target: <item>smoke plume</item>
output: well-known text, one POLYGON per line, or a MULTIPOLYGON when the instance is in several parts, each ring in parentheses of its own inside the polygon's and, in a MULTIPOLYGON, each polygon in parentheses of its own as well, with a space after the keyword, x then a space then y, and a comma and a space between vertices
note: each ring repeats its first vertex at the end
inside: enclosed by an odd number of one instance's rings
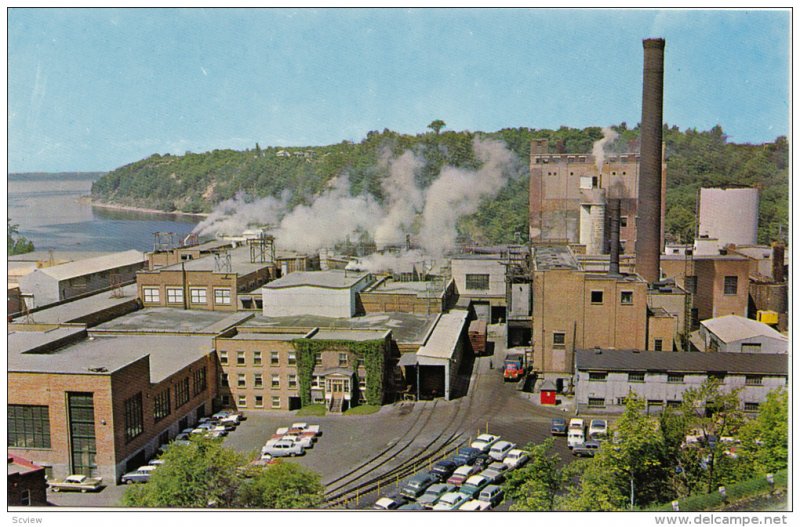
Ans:
POLYGON ((618 133, 609 127, 605 127, 602 129, 603 137, 594 143, 592 149, 592 153, 594 157, 598 172, 602 172, 602 167, 605 155, 604 149, 607 144, 613 141, 618 137, 618 133))

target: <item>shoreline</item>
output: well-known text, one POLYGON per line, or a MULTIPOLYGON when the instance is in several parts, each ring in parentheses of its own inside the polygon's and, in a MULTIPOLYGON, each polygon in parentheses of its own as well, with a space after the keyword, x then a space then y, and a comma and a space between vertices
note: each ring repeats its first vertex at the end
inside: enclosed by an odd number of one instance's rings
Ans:
POLYGON ((83 196, 78 200, 94 207, 104 208, 108 209, 126 211, 138 212, 150 214, 168 215, 189 216, 201 218, 205 218, 209 216, 209 213, 191 213, 180 211, 169 212, 156 209, 151 209, 139 207, 105 203, 93 201, 89 196, 83 196))

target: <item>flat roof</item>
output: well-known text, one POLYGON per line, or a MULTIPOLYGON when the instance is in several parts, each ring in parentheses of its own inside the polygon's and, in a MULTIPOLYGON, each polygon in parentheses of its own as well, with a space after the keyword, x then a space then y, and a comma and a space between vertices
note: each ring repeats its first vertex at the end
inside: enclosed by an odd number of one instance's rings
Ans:
MULTIPOLYGON (((114 253, 107 251, 63 251, 53 250, 52 257, 55 262, 68 262, 93 258, 114 253)), ((42 250, 35 251, 18 255, 11 255, 6 258, 10 262, 29 262, 34 263, 40 261, 49 261, 51 256, 50 251, 42 250)))
POLYGON ((533 256, 534 268, 539 271, 557 269, 580 270, 580 265, 570 249, 564 245, 533 246, 533 256))
POLYGON ((329 270, 325 271, 299 271, 290 273, 285 276, 264 285, 263 287, 267 289, 276 289, 305 286, 335 289, 349 289, 368 276, 368 273, 342 270, 329 270))
POLYGON ((350 318, 337 318, 308 315, 302 315, 283 317, 266 317, 259 315, 247 320, 242 327, 265 327, 304 328, 374 330, 382 331, 392 330, 393 339, 399 343, 422 344, 430 328, 434 323, 438 315, 430 316, 406 313, 388 312, 350 318))
POLYGON ((9 353, 8 362, 8 372, 14 372, 107 375, 133 363, 149 355, 150 383, 157 383, 201 358, 213 350, 211 339, 204 337, 161 335, 105 335, 91 337, 63 347, 49 353, 9 353))
POLYGON ((305 337, 307 333, 264 333, 238 332, 235 336, 231 337, 234 340, 250 340, 273 341, 290 341, 305 337))
MULTIPOLYGON (((112 291, 107 291, 51 307, 35 311, 30 315, 35 323, 54 324, 72 322, 113 307, 134 301, 138 298, 136 283, 121 287, 122 295, 118 297, 112 296, 112 291)), ((19 314, 15 319, 15 323, 24 323, 25 316, 19 314)))
POLYGON ((177 308, 161 307, 151 307, 142 309, 114 319, 92 328, 91 332, 124 332, 171 333, 180 332, 212 335, 217 334, 252 317, 253 312, 208 311, 204 310, 186 310, 177 308))
POLYGON ((32 352, 46 347, 57 346, 60 341, 67 341, 78 337, 78 335, 86 331, 83 326, 61 327, 57 327, 45 330, 29 331, 9 325, 7 335, 8 355, 32 352))
POLYGON ((214 239, 192 246, 185 246, 177 248, 183 250, 204 251, 210 251, 224 247, 228 247, 232 246, 233 242, 229 240, 214 239))
POLYGON ((441 316, 428 340, 417 352, 417 356, 444 359, 450 359, 453 355, 457 343, 464 330, 469 313, 468 311, 454 310, 441 316))
MULTIPOLYGON (((229 272, 238 275, 245 275, 250 274, 264 268, 274 266, 274 262, 256 262, 254 263, 250 261, 250 249, 246 245, 226 251, 230 257, 231 267, 229 272)), ((163 267, 157 270, 149 271, 154 273, 167 270, 171 271, 184 269, 187 271, 208 271, 222 273, 228 273, 226 269, 217 264, 217 259, 215 255, 210 255, 200 258, 194 259, 163 267)))
POLYGON ((398 281, 388 278, 377 283, 362 292, 364 293, 385 294, 403 294, 414 295, 419 298, 441 298, 444 294, 444 290, 433 281, 398 281))
POLYGON ((145 254, 136 250, 129 250, 121 252, 112 253, 53 266, 40 268, 39 271, 57 280, 64 280, 96 273, 146 262, 145 254))
MULTIPOLYGON (((720 254, 692 254, 692 260, 696 261, 699 260, 742 260, 746 261, 750 258, 739 254, 728 253, 724 255, 720 254)), ((682 261, 686 260, 687 256, 679 254, 663 254, 659 256, 661 260, 674 261, 682 261)))
POLYGON ((725 316, 704 320, 699 322, 704 326, 721 340, 726 343, 733 342, 749 338, 761 336, 770 338, 788 343, 788 337, 782 334, 771 327, 761 322, 736 315, 725 315, 725 316))
POLYGON ((310 338, 317 340, 337 340, 360 341, 380 340, 384 338, 389 329, 361 330, 337 329, 320 329, 310 338))
POLYGON ((701 373, 712 372, 744 374, 788 375, 788 354, 756 354, 720 352, 670 352, 619 350, 591 350, 576 350, 576 369, 583 370, 623 371, 663 371, 701 373))

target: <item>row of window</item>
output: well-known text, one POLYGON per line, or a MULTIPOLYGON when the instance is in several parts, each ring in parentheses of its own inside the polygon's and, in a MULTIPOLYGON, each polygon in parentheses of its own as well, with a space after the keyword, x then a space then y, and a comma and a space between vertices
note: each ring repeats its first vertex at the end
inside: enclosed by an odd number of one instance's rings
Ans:
MULTIPOLYGON (((236 399, 238 408, 248 408, 248 397, 245 395, 239 395, 236 399)), ((260 395, 255 395, 253 399, 253 408, 264 408, 264 396, 260 395)), ((276 409, 281 408, 281 397, 276 395, 271 397, 271 408, 276 409)), ((231 401, 230 397, 226 395, 222 395, 222 403, 224 407, 230 405, 231 401)))
MULTIPOLYGON (((269 366, 281 366, 281 351, 271 351, 269 354, 269 366)), ((252 353, 250 365, 255 366, 263 366, 262 351, 253 351, 252 353)), ((248 366, 246 352, 237 350, 235 366, 248 366)), ((350 365, 350 360, 348 352, 338 352, 338 365, 341 367, 346 367, 350 365)), ((293 366, 297 364, 297 356, 295 351, 288 351, 286 354, 286 365, 293 366)), ((228 351, 222 350, 219 353, 220 364, 224 366, 231 365, 228 351)), ((315 365, 322 365, 322 360, 321 353, 315 353, 315 365)), ((357 366, 364 366, 364 361, 363 357, 357 357, 357 366)))
MULTIPOLYGON (((327 379, 327 385, 324 384, 325 380, 323 376, 312 376, 311 389, 321 389, 325 386, 327 391, 331 391, 331 380, 327 379)), ((256 389, 263 389, 265 384, 262 373, 255 373, 252 377, 252 387, 256 389)), ((293 390, 298 389, 298 379, 296 374, 289 374, 287 377, 287 383, 288 389, 293 390)), ((281 389, 281 377, 278 373, 270 376, 270 389, 281 389)), ((247 374, 237 374, 237 388, 247 388, 247 374)), ((221 377, 221 385, 224 387, 229 387, 230 382, 228 374, 222 372, 221 377)), ((362 391, 366 389, 366 379, 359 376, 359 387, 362 391)), ((345 387, 344 391, 349 392, 349 379, 344 379, 345 387)))
MULTIPOLYGON (((592 304, 604 304, 604 291, 600 290, 594 290, 590 292, 590 300, 592 304)), ((620 305, 633 305, 633 291, 620 291, 620 305)))
MULTIPOLYGON (((534 163, 536 164, 543 163, 548 164, 551 160, 555 162, 561 161, 565 161, 569 163, 573 163, 577 161, 580 163, 587 163, 587 156, 577 156, 551 155, 546 156, 534 156, 534 163)), ((621 164, 626 162, 631 163, 637 161, 639 156, 631 155, 626 156, 622 155, 618 158, 621 164)), ((617 163, 617 157, 614 156, 607 159, 607 163, 617 163)))
MULTIPOLYGON (((184 300, 184 289, 181 287, 174 287, 166 286, 166 296, 168 304, 183 304, 184 300)), ((207 288, 189 287, 190 304, 207 304, 207 288)), ((231 290, 228 288, 214 288, 214 305, 231 305, 231 290)), ((156 287, 143 287, 143 299, 145 303, 160 303, 160 288, 156 287)))
MULTIPOLYGON (((640 383, 645 382, 645 372, 629 372, 626 380, 630 383, 640 383)), ((761 386, 763 382, 763 376, 759 375, 745 375, 745 384, 749 386, 761 386)), ((681 384, 684 383, 685 374, 675 373, 667 373, 667 383, 681 384)), ((589 381, 594 382, 604 382, 607 380, 608 372, 589 372, 589 381)), ((714 378, 718 380, 724 380, 724 374, 713 373, 715 374, 709 374, 709 378, 714 378)))
MULTIPOLYGON (((679 400, 666 400, 666 402, 662 400, 647 400, 647 409, 655 409, 662 408, 665 406, 669 408, 677 408, 681 406, 682 402, 679 400)), ((606 400, 603 398, 593 398, 589 397, 587 403, 588 407, 593 408, 604 408, 606 405, 606 400)), ((743 409, 748 412, 754 412, 758 411, 760 403, 754 402, 744 402, 743 409)), ((615 402, 617 406, 625 406, 626 402, 626 397, 618 397, 615 402)))
MULTIPOLYGON (((723 295, 738 295, 738 276, 732 275, 734 276, 724 276, 723 283, 723 295)), ((695 275, 687 275, 684 282, 684 286, 688 293, 693 294, 697 294, 698 277, 695 275)))

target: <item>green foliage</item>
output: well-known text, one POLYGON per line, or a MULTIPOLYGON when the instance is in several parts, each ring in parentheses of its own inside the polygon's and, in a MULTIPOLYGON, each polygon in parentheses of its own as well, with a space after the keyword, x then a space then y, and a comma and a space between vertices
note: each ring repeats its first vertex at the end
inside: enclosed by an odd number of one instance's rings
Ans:
POLYGON ((18 231, 19 225, 12 223, 10 217, 7 220, 7 232, 8 254, 9 256, 27 253, 35 250, 33 242, 28 240, 24 236, 20 236, 18 231))
POLYGON ((438 135, 440 132, 440 130, 446 126, 446 123, 442 120, 438 119, 433 121, 427 127, 434 131, 434 133, 438 135))
POLYGON ((784 389, 780 388, 769 393, 765 402, 760 405, 757 417, 749 421, 742 426, 738 437, 742 442, 741 446, 737 449, 744 471, 751 473, 773 473, 788 467, 788 392, 784 389))
POLYGON ((547 438, 544 442, 538 445, 528 445, 525 450, 529 453, 530 459, 526 466, 509 473, 504 488, 507 496, 515 501, 510 510, 519 511, 547 511, 554 510, 556 499, 565 482, 565 475, 560 467, 561 461, 559 454, 551 453, 554 443, 554 438, 547 438))
POLYGON ((296 412, 296 416, 300 417, 303 416, 323 416, 327 413, 325 405, 321 404, 309 404, 301 408, 296 412))
POLYGON ((373 405, 367 404, 365 405, 355 406, 345 410, 344 415, 367 415, 372 414, 377 412, 381 409, 381 405, 373 405))
POLYGON ((306 509, 318 507, 323 501, 324 489, 318 474, 298 464, 282 461, 275 464, 270 465, 254 478, 245 481, 239 490, 238 501, 239 506, 247 508, 280 509, 306 509))

